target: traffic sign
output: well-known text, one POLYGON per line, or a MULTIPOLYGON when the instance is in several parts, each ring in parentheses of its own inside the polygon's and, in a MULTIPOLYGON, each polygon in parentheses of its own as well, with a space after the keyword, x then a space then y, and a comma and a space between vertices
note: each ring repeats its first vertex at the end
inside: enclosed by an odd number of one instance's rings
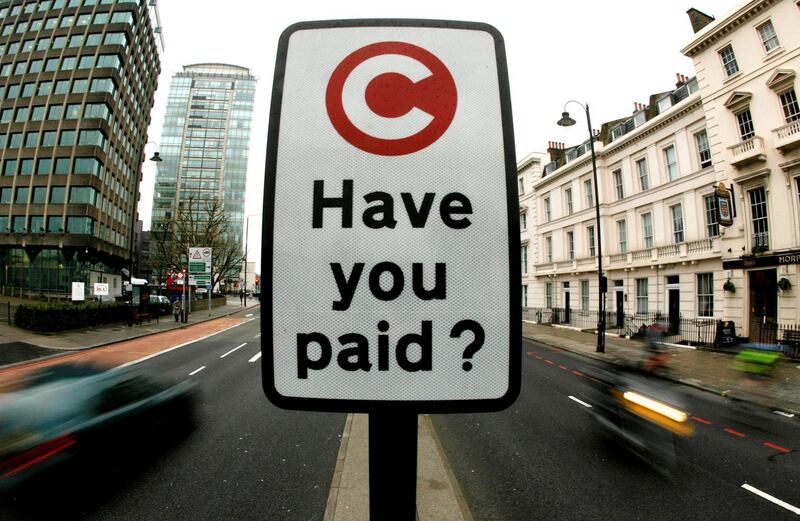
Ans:
POLYGON ((207 247, 190 247, 188 256, 189 264, 189 272, 206 273, 210 273, 212 264, 212 249, 207 247))
POLYGON ((267 173, 269 190, 265 190, 263 251, 265 284, 273 297, 269 312, 262 313, 262 329, 269 337, 262 358, 264 391, 273 403, 290 409, 379 412, 387 409, 419 412, 490 411, 508 407, 519 393, 521 325, 518 205, 514 144, 503 39, 494 28, 483 24, 435 21, 361 20, 299 23, 287 29, 280 39, 269 129, 267 173))

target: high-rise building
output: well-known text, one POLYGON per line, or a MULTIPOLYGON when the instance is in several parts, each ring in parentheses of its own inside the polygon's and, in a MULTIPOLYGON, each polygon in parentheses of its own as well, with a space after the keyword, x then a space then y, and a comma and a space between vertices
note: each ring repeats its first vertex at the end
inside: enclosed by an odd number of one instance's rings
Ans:
POLYGON ((121 270, 129 264, 141 167, 160 66, 159 51, 163 49, 156 6, 145 0, 91 0, 13 1, 0 1, 0 278, 3 288, 32 293, 67 292, 71 282, 109 282, 112 294, 121 294, 121 270))
POLYGON ((184 66, 183 71, 175 74, 172 79, 161 137, 160 151, 163 162, 159 163, 153 205, 151 230, 159 230, 159 224, 176 218, 191 205, 193 210, 198 212, 197 219, 202 222, 203 205, 212 200, 220 205, 228 219, 228 240, 241 244, 243 239, 244 203, 250 131, 256 84, 256 79, 247 68, 227 64, 203 63, 184 66))

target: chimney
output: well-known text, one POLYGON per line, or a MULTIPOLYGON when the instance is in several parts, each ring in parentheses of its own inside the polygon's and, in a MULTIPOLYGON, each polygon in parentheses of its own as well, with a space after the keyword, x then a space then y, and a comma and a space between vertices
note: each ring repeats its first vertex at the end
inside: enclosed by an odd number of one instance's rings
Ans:
POLYGON ((557 161, 561 167, 565 162, 564 143, 550 141, 548 143, 548 147, 547 151, 549 155, 551 161, 557 161))
POLYGON ((692 26, 692 28, 695 34, 697 33, 709 24, 715 20, 715 18, 700 11, 694 8, 690 8, 687 12, 692 26))

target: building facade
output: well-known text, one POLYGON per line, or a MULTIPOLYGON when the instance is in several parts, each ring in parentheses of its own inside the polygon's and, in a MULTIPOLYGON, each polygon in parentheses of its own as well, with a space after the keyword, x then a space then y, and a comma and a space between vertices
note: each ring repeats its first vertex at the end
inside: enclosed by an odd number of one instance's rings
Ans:
POLYGON ((141 167, 160 66, 160 29, 156 7, 143 0, 0 1, 0 270, 3 289, 31 293, 66 293, 72 282, 109 282, 114 295, 121 291, 121 269, 129 265, 141 167))
POLYGON ((521 241, 533 254, 523 284, 528 284, 528 309, 522 311, 527 320, 561 322, 591 329, 597 322, 599 280, 597 268, 598 230, 602 240, 602 260, 608 286, 605 303, 607 328, 622 334, 634 333, 641 325, 657 320, 665 322, 677 340, 712 343, 716 320, 734 320, 738 334, 765 341, 775 341, 775 325, 799 323, 797 289, 800 254, 800 116, 793 82, 800 60, 800 36, 790 29, 800 23, 800 11, 795 1, 759 0, 747 3, 719 21, 691 9, 689 15, 698 34, 682 52, 694 59, 697 78, 678 75, 676 88, 649 96, 649 104, 635 104, 633 115, 604 124, 595 142, 601 219, 599 231, 595 219, 592 167, 587 141, 569 149, 558 143, 550 143, 550 161, 520 197, 520 203, 535 213, 535 230, 521 241), (716 187, 721 183, 733 190, 736 216, 731 227, 718 223, 716 187))
POLYGON ((769 337, 761 331, 773 324, 800 324, 800 278, 798 274, 800 263, 800 107, 797 96, 797 75, 800 70, 800 5, 794 0, 755 0, 743 4, 727 15, 704 26, 695 24, 696 35, 681 52, 692 58, 697 71, 711 150, 715 182, 721 182, 732 191, 735 213, 732 226, 722 229, 721 256, 725 280, 730 282, 724 296, 725 318, 733 321, 752 338, 769 337))
POLYGON ((247 165, 256 80, 247 68, 225 64, 207 63, 186 66, 172 78, 164 123, 162 130, 160 152, 163 162, 159 163, 154 196, 151 229, 156 231, 161 223, 168 222, 191 204, 192 210, 198 212, 197 220, 202 221, 203 205, 211 200, 221 205, 229 221, 229 240, 242 245, 247 165))

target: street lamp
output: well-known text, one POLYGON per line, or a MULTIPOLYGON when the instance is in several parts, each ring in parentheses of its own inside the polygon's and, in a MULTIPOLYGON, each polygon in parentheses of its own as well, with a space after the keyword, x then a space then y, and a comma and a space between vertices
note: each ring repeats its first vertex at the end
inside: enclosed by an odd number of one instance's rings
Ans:
POLYGON ((596 156, 594 146, 594 138, 588 103, 585 105, 575 100, 571 100, 565 103, 561 119, 556 123, 560 126, 567 127, 575 125, 576 121, 572 118, 566 110, 567 105, 574 103, 584 109, 588 126, 592 165, 594 190, 594 198, 596 225, 597 249, 596 253, 598 265, 599 303, 599 315, 597 331, 598 335, 597 341, 596 352, 600 353, 604 353, 605 349, 605 334, 606 324, 605 307, 607 287, 607 281, 603 274, 602 265, 602 247, 598 181, 596 161, 596 156))
MULTIPOLYGON (((134 233, 136 218, 136 214, 139 198, 139 181, 140 183, 139 173, 140 167, 137 171, 134 187, 135 191, 133 205, 130 218, 131 223, 130 227, 129 244, 129 264, 128 269, 129 281, 131 288, 131 307, 133 304, 133 261, 134 257, 133 253, 134 241, 134 233)), ((150 161, 158 163, 163 161, 157 150, 149 160, 150 161)), ((148 142, 143 146, 145 147, 149 144, 157 145, 153 142, 148 142)))
POLYGON ((262 216, 263 214, 260 213, 256 214, 251 214, 246 217, 245 247, 244 268, 243 294, 243 298, 244 308, 247 304, 247 292, 246 288, 247 284, 247 264, 248 246, 247 246, 249 234, 249 218, 255 216, 262 216))

